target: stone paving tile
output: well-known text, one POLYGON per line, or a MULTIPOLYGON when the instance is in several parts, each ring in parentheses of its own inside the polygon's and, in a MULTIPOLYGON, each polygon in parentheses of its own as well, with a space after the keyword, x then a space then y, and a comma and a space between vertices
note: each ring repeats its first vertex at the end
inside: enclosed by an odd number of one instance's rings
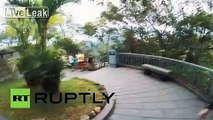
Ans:
POLYGON ((130 109, 143 109, 144 107, 144 105, 139 103, 140 104, 124 104, 116 103, 116 108, 130 109))
MULTIPOLYGON (((106 87, 108 92, 115 92, 115 96, 112 97, 116 99, 116 105, 114 110, 112 114, 108 120, 197 120, 198 118, 197 113, 203 108, 205 104, 201 101, 193 94, 186 89, 173 82, 163 82, 155 78, 145 75, 139 70, 128 68, 113 68, 107 67, 94 72, 79 76, 85 78, 98 83, 102 84, 106 87)), ((213 116, 209 116, 208 120, 213 120, 213 116)))
POLYGON ((144 117, 151 117, 164 118, 164 114, 162 110, 145 110, 131 109, 122 109, 118 108, 114 110, 114 113, 117 114, 130 115, 144 117))
POLYGON ((164 118, 164 115, 162 110, 140 110, 140 115, 143 117, 153 117, 160 118, 164 118))
POLYGON ((0 120, 7 120, 5 117, 0 115, 0 120))
POLYGON ((186 106, 199 107, 203 108, 203 107, 207 105, 203 102, 197 99, 188 99, 186 100, 182 100, 176 101, 176 104, 178 104, 178 106, 186 106))
POLYGON ((112 114, 112 116, 108 119, 111 120, 145 120, 145 118, 142 118, 139 116, 125 115, 121 115, 123 114, 119 115, 121 114, 112 114))
POLYGON ((164 86, 166 87, 161 88, 163 87, 150 87, 147 89, 140 89, 137 91, 131 91, 131 90, 124 92, 117 92, 117 95, 120 96, 124 95, 122 96, 127 95, 140 94, 147 93, 155 91, 161 91, 169 89, 172 89, 172 87, 168 86, 164 86))
POLYGON ((169 101, 167 102, 163 102, 149 103, 143 103, 143 109, 163 109, 161 110, 166 109, 193 109, 196 108, 194 109, 200 108, 200 106, 196 107, 191 106, 187 105, 188 106, 184 105, 180 105, 173 101, 169 101))
POLYGON ((178 99, 178 96, 173 98, 165 97, 154 97, 150 98, 152 97, 148 98, 139 98, 131 99, 127 99, 121 100, 123 99, 119 100, 121 99, 117 99, 117 103, 146 103, 159 102, 163 102, 176 101, 186 99, 193 99, 196 97, 194 96, 187 96, 179 97, 178 99))
POLYGON ((126 93, 127 91, 131 91, 131 93, 138 92, 146 90, 147 92, 147 90, 151 90, 151 88, 154 89, 158 88, 159 89, 164 87, 164 86, 168 86, 172 88, 173 87, 175 87, 174 83, 173 85, 171 84, 165 84, 162 86, 161 84, 163 83, 159 84, 161 83, 154 83, 144 84, 143 87, 141 83, 137 83, 136 85, 129 87, 128 85, 124 85, 122 86, 127 88, 122 90, 117 89, 113 89, 120 93, 126 93))
POLYGON ((187 118, 183 119, 185 118, 178 119, 172 118, 173 119, 160 118, 144 118, 144 120, 196 120, 193 118, 187 118))
POLYGON ((120 114, 129 115, 140 116, 140 111, 135 109, 124 109, 116 108, 114 111, 115 114, 120 114))
POLYGON ((176 99, 184 98, 186 96, 196 96, 191 93, 187 93, 187 92, 182 94, 180 93, 175 94, 173 93, 177 91, 172 90, 174 91, 170 90, 173 92, 166 92, 162 93, 158 91, 157 90, 155 94, 153 94, 149 92, 146 94, 150 93, 150 94, 146 96, 144 95, 138 94, 122 95, 116 95, 115 97, 119 99, 125 100, 126 99, 137 99, 135 98, 139 99, 137 98, 144 99, 153 99, 161 97, 161 98, 168 99, 174 99, 178 98, 176 99))
POLYGON ((131 99, 137 98, 141 98, 145 97, 143 98, 150 97, 169 96, 186 95, 186 94, 190 95, 194 95, 188 91, 180 89, 178 88, 180 87, 173 87, 175 88, 161 90, 157 91, 152 91, 143 93, 135 94, 131 94, 127 96, 121 95, 116 95, 116 98, 120 99, 124 99, 133 98, 131 99))
POLYGON ((154 102, 148 103, 133 103, 129 104, 131 103, 127 104, 119 103, 116 104, 116 108, 120 108, 133 109, 163 109, 161 110, 166 109, 171 109, 169 110, 176 109, 188 109, 188 110, 192 109, 196 109, 204 107, 204 103, 197 102, 191 103, 190 104, 190 100, 188 104, 179 104, 175 101, 176 102, 170 101, 166 102, 160 102, 152 103, 154 102))
MULTIPOLYGON (((132 89, 136 89, 136 87, 139 88, 143 85, 144 86, 153 86, 159 84, 158 82, 153 82, 148 80, 148 81, 141 82, 137 81, 138 82, 133 81, 132 83, 125 84, 127 83, 121 84, 121 83, 117 85, 112 85, 114 83, 111 83, 111 85, 112 86, 110 86, 112 90, 121 91, 119 92, 125 91, 128 89, 126 88, 132 89)), ((124 80, 123 82, 125 82, 124 80)), ((128 82, 127 80, 126 82, 128 82)))
POLYGON ((158 102, 156 103, 143 103, 143 108, 141 109, 174 109, 178 107, 176 103, 175 105, 174 102, 158 102))
POLYGON ((196 120, 198 118, 197 113, 201 110, 199 109, 189 109, 191 110, 187 109, 176 109, 172 110, 162 110, 164 113, 165 118, 183 118, 181 119, 188 118, 194 118, 196 120))
POLYGON ((80 71, 78 70, 72 71, 72 69, 67 69, 63 71, 64 77, 62 79, 63 81, 68 80, 69 80, 75 77, 79 77, 86 74, 93 72, 91 71, 80 71))

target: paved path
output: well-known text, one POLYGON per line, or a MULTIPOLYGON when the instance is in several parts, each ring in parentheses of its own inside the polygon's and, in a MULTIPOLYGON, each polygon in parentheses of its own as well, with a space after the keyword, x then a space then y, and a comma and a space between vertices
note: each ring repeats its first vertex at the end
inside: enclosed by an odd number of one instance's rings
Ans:
MULTIPOLYGON (((152 77, 146 76, 139 70, 132 69, 128 68, 113 68, 107 67, 94 72, 89 73, 81 76, 82 77, 103 84, 107 89, 109 93, 115 92, 116 105, 114 111, 109 119, 112 120, 198 120, 197 114, 205 105, 204 103, 197 99, 197 97, 186 89, 172 82, 162 82, 157 79, 152 77)), ((208 120, 213 120, 213 116, 209 116, 208 120)))
POLYGON ((68 69, 67 69, 63 71, 64 76, 62 80, 69 80, 75 77, 80 77, 89 73, 91 73, 91 71, 83 71, 68 69))
POLYGON ((5 117, 0 115, 0 120, 7 120, 5 117))

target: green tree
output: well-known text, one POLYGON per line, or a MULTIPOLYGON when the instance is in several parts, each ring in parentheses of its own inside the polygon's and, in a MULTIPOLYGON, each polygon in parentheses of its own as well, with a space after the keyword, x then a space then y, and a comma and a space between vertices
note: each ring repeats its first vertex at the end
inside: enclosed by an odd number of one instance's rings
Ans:
POLYGON ((189 62, 195 63, 197 64, 206 52, 212 51, 213 47, 212 45, 213 41, 213 23, 212 18, 213 20, 213 15, 202 12, 195 15, 192 15, 184 19, 178 23, 176 28, 177 30, 177 37, 181 44, 179 44, 179 49, 180 47, 182 51, 183 50, 186 56, 185 60, 189 62))
POLYGON ((48 23, 51 17, 52 16, 58 13, 57 12, 56 10, 64 4, 70 2, 77 2, 80 0, 45 0, 39 1, 41 0, 36 0, 35 4, 33 4, 30 2, 22 2, 19 0, 8 0, 10 4, 20 6, 26 7, 27 6, 32 6, 36 7, 43 6, 48 7, 49 11, 49 16, 46 18, 35 18, 36 24, 37 22, 38 30, 39 34, 41 38, 39 43, 40 47, 39 48, 43 50, 47 49, 46 48, 47 36, 48 23))
POLYGON ((0 41, 7 38, 6 35, 5 35, 1 33, 0 36, 0 41))
POLYGON ((83 28, 85 32, 84 33, 89 36, 91 37, 95 35, 97 30, 97 28, 93 23, 89 22, 85 24, 83 28))
MULTIPOLYGON (((17 65, 21 73, 23 73, 26 81, 27 85, 32 86, 34 86, 41 85, 46 92, 57 93, 59 90, 60 77, 62 69, 63 69, 63 63, 60 59, 58 50, 46 48, 47 46, 47 42, 48 38, 47 33, 48 25, 52 24, 51 23, 50 21, 53 16, 57 14, 57 9, 64 4, 70 2, 76 2, 79 0, 35 0, 35 3, 33 4, 30 2, 23 2, 19 0, 8 0, 8 2, 12 5, 25 7, 28 6, 39 7, 44 6, 49 8, 49 16, 46 18, 35 18, 23 20, 22 19, 18 19, 18 23, 16 24, 10 23, 11 27, 14 29, 18 36, 21 42, 20 42, 24 49, 19 60, 18 61, 17 65), (32 33, 38 33, 38 35, 36 39, 36 43, 35 45, 29 44, 32 43, 28 39, 32 32, 32 26, 36 25, 37 26, 36 30, 32 33), (28 24, 21 24, 22 21, 27 21, 28 24), (36 24, 29 23, 32 22, 36 24), (27 34, 24 33, 27 32, 27 34)), ((36 36, 35 34, 31 36, 36 36)))
POLYGON ((74 54, 78 54, 76 53, 80 52, 80 48, 78 44, 74 43, 72 39, 67 37, 62 37, 64 38, 59 37, 61 38, 57 38, 57 40, 54 44, 55 47, 57 48, 61 48, 65 50, 66 50, 67 54, 72 54, 70 53, 74 54))
POLYGON ((109 4, 106 6, 108 6, 108 10, 103 12, 102 11, 102 15, 101 13, 102 17, 107 18, 107 20, 112 21, 116 21, 114 20, 118 21, 122 21, 124 16, 122 16, 124 15, 119 13, 119 8, 115 6, 111 3, 107 3, 109 4))
POLYGON ((135 37, 134 36, 134 31, 133 30, 129 30, 125 32, 124 35, 125 38, 124 43, 128 51, 132 53, 135 53, 137 48, 137 41, 135 37))
POLYGON ((19 54, 24 54, 24 50, 28 49, 31 45, 31 43, 34 39, 37 44, 39 38, 38 34, 35 34, 39 32, 38 31, 35 21, 32 19, 12 19, 7 21, 7 25, 8 25, 6 29, 6 36, 12 37, 12 39, 17 39, 18 41, 18 46, 21 46, 17 48, 19 49, 17 50, 21 53, 19 54), (30 36, 32 37, 31 39, 29 38, 30 36))
POLYGON ((90 22, 85 24, 84 28, 83 26, 85 32, 84 33, 89 36, 95 38, 97 38, 99 40, 97 44, 96 42, 97 45, 96 45, 92 42, 88 43, 90 44, 92 49, 94 49, 95 48, 98 53, 99 57, 101 62, 106 63, 104 62, 108 61, 107 54, 108 56, 108 52, 110 48, 110 42, 111 42, 117 39, 118 36, 116 35, 117 33, 117 29, 107 26, 106 25, 105 19, 101 18, 98 22, 97 24, 92 23, 90 22))
POLYGON ((117 39, 114 41, 114 43, 111 48, 119 52, 127 52, 126 48, 122 41, 117 39))
POLYGON ((124 43, 126 48, 129 52, 133 52, 151 54, 164 56, 178 59, 185 60, 189 62, 197 63, 201 62, 201 58, 205 58, 204 53, 210 58, 211 54, 211 48, 212 32, 211 28, 212 20, 210 13, 206 13, 203 4, 208 4, 210 10, 212 10, 212 1, 210 0, 199 2, 201 1, 193 2, 187 0, 184 2, 180 2, 177 7, 179 8, 174 12, 174 4, 169 0, 164 0, 160 1, 156 0, 151 1, 147 0, 133 0, 129 1, 123 0, 121 8, 117 8, 113 5, 109 5, 107 11, 103 13, 103 17, 112 23, 119 23, 119 25, 123 25, 122 28, 117 28, 122 31, 125 38, 124 43), (190 14, 186 12, 187 10, 185 9, 189 4, 196 9, 195 14, 190 14), (113 16, 122 16, 122 19, 117 18, 113 16), (205 53, 209 53, 208 55, 205 53))

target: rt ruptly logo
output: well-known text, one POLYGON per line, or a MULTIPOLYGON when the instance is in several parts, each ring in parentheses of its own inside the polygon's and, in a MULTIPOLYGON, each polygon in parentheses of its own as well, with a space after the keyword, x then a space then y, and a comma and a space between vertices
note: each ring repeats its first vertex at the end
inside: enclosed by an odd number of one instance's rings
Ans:
POLYGON ((30 108, 30 89, 11 89, 10 92, 10 108, 30 108))

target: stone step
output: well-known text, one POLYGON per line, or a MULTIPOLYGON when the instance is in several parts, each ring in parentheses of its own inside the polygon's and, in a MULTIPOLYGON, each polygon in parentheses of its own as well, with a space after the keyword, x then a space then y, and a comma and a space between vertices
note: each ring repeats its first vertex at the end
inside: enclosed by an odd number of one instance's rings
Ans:
POLYGON ((0 71, 5 71, 10 69, 7 65, 4 65, 0 66, 0 71))
POLYGON ((3 77, 8 76, 6 75, 13 73, 9 70, 3 70, 5 71, 0 71, 0 77, 3 77))

